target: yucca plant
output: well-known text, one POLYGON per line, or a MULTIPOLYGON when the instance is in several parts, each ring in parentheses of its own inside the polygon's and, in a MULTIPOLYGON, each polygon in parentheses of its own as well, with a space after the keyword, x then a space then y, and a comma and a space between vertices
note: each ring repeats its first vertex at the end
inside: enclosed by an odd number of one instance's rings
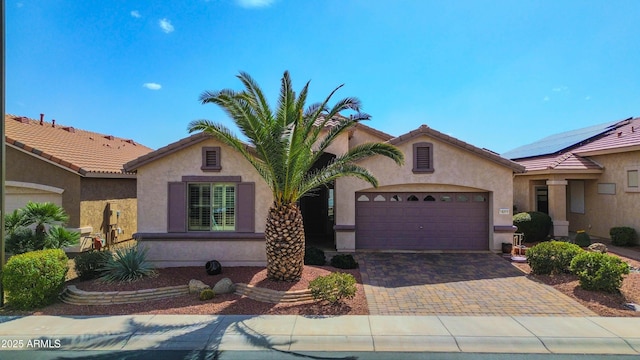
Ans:
POLYGON ((101 270, 103 274, 100 279, 105 282, 132 282, 147 277, 151 277, 157 274, 153 265, 145 259, 147 250, 136 245, 135 246, 119 248, 115 250, 113 256, 109 257, 101 270))
POLYGON ((272 280, 296 281, 300 279, 304 265, 305 236, 301 211, 297 203, 302 196, 342 176, 354 176, 367 182, 376 187, 378 183, 374 175, 356 162, 377 155, 387 156, 399 164, 404 162, 403 153, 389 143, 366 143, 351 148, 345 154, 340 154, 325 166, 316 170, 310 171, 333 141, 363 120, 369 119, 369 115, 360 112, 360 100, 350 97, 340 100, 333 107, 328 106, 330 99, 341 86, 337 87, 320 103, 306 105, 309 81, 297 95, 293 89, 289 73, 285 72, 281 80, 278 106, 273 111, 266 100, 263 91, 247 73, 240 73, 238 77, 244 86, 243 92, 228 89, 212 92, 204 92, 199 99, 204 104, 212 103, 221 107, 231 118, 249 141, 251 146, 242 141, 224 125, 206 120, 193 121, 188 125, 189 132, 202 131, 211 135, 239 152, 256 170, 272 191, 273 203, 268 212, 265 231, 267 263, 267 277, 272 280), (341 111, 354 111, 350 116, 341 116, 341 111))

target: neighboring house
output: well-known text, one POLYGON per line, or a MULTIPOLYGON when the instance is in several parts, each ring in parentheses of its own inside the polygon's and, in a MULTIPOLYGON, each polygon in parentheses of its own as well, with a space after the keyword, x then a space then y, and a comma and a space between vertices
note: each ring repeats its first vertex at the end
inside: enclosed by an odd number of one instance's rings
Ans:
MULTIPOLYGON (((364 125, 359 124, 335 141, 316 165, 321 166, 352 147, 365 142, 389 142, 403 151, 407 160, 402 168, 389 159, 377 157, 364 160, 359 163, 370 170, 379 181, 379 188, 372 188, 367 182, 351 177, 342 178, 300 201, 308 241, 315 243, 322 239, 328 247, 344 252, 364 249, 407 250, 499 250, 502 243, 512 241, 513 174, 524 171, 524 167, 489 151, 481 149, 436 131, 424 125, 402 136, 394 137, 364 125)), ((134 236, 147 246, 149 259, 161 267, 172 266, 202 265, 209 260, 216 259, 227 265, 262 265, 266 263, 264 233, 267 212, 272 202, 272 194, 263 180, 240 154, 209 135, 197 133, 125 164, 125 169, 138 174, 138 233, 134 236)))
POLYGON ((152 151, 151 149, 128 139, 73 128, 56 124, 54 120, 46 123, 42 113, 39 121, 20 116, 5 115, 6 164, 6 199, 5 210, 9 212, 23 207, 28 202, 52 202, 63 207, 69 216, 68 227, 79 231, 84 235, 101 234, 102 238, 109 241, 130 239, 137 228, 136 174, 125 172, 122 164, 152 151))
POLYGON ((630 226, 640 231, 640 189, 638 183, 640 167, 640 118, 629 118, 554 135, 507 152, 503 156, 513 160, 526 167, 526 173, 516 174, 514 181, 514 203, 518 211, 541 211, 549 214, 553 220, 553 235, 557 237, 567 237, 570 231, 585 230, 592 235, 609 238, 609 228, 617 226, 630 226))

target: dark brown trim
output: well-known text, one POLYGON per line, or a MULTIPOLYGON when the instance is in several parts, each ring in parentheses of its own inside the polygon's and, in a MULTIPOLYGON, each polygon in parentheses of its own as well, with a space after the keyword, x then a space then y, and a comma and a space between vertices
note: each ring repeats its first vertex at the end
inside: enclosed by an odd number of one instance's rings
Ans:
POLYGON ((515 232, 517 229, 517 227, 512 225, 494 225, 494 232, 497 233, 515 233, 515 232))
POLYGON ((338 232, 348 232, 357 230, 355 225, 334 225, 334 230, 338 232))
POLYGON ((222 170, 221 163, 221 149, 218 145, 217 147, 202 147, 202 163, 201 170, 205 172, 218 172, 222 170), (210 153, 214 153, 215 159, 215 165, 211 165, 207 163, 208 156, 210 153))
POLYGON ((229 241, 246 239, 247 240, 264 240, 264 233, 246 233, 224 232, 177 232, 173 233, 136 233, 132 236, 137 240, 172 241, 188 240, 211 241, 229 241))
POLYGON ((227 182, 242 182, 241 176, 182 176, 182 182, 216 182, 220 183, 227 182))
POLYGON ((433 143, 425 142, 419 142, 413 144, 413 173, 434 173, 433 143), (429 167, 418 167, 418 153, 419 149, 427 149, 428 153, 428 159, 429 167))
POLYGON ((187 216, 186 191, 186 183, 182 182, 168 182, 168 198, 167 205, 168 209, 167 214, 167 231, 173 233, 181 233, 186 231, 187 216))

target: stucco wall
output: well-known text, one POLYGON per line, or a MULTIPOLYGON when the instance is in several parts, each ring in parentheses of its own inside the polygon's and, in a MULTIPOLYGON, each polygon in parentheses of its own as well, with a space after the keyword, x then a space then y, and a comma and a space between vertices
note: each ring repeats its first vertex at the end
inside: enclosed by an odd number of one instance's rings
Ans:
POLYGON ((144 240, 139 243, 147 249, 147 259, 152 262, 158 267, 193 266, 201 266, 204 273, 204 268, 207 261, 216 260, 220 262, 222 266, 266 266, 266 255, 264 241, 258 240, 206 241, 189 240, 173 241, 164 241, 144 240))
POLYGON ((168 182, 182 182, 182 176, 242 176, 242 182, 255 182, 255 204, 256 208, 255 223, 255 233, 264 232, 265 222, 269 208, 273 202, 271 193, 264 181, 244 158, 233 149, 213 139, 208 139, 174 153, 168 155, 158 160, 142 166, 138 170, 137 192, 138 196, 138 232, 147 233, 162 233, 167 232, 168 182), (202 149, 206 146, 221 146, 221 172, 205 172, 200 169, 202 164, 202 149))
MULTIPOLYGON (((513 184, 512 179, 513 170, 469 152, 426 135, 422 135, 399 145, 399 149, 405 154, 405 163, 401 168, 390 159, 379 157, 363 160, 360 164, 370 170, 379 182, 379 191, 447 191, 490 192, 490 235, 490 249, 498 250, 502 241, 511 242, 511 234, 493 233, 493 225, 512 225, 513 184), (433 154, 434 172, 425 174, 413 174, 413 145, 417 142, 433 142, 433 154), (509 209, 508 214, 500 214, 499 209, 509 209)), ((355 192, 360 191, 374 190, 369 184, 361 180, 352 178, 341 178, 336 181, 336 225, 355 225, 355 192)), ((354 237, 344 233, 337 233, 338 241, 343 237, 347 242, 354 237)))
POLYGON ((640 192, 625 192, 626 180, 626 168, 632 166, 640 166, 640 151, 626 153, 592 156, 590 158, 602 165, 605 170, 598 180, 586 180, 584 189, 585 197, 585 214, 567 213, 571 231, 584 230, 595 236, 609 238, 609 228, 616 226, 630 226, 640 233, 640 218, 639 214, 640 192), (598 183, 615 183, 616 191, 615 195, 603 194, 598 194, 598 183))
POLYGON ((80 176, 62 168, 15 149, 6 145, 6 180, 24 182, 37 184, 41 184, 63 189, 61 205, 69 216, 68 227, 77 228, 81 226, 80 205, 80 176))

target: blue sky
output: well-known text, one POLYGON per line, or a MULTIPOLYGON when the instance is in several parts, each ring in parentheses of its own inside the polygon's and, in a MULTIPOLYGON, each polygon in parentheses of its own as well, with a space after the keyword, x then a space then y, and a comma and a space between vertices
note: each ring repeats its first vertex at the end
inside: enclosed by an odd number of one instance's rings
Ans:
POLYGON ((640 115, 640 1, 457 0, 453 1, 299 0, 82 1, 72 0, 6 0, 6 112, 38 119, 40 112, 62 124, 136 140, 155 149, 184 138, 189 121, 204 118, 232 125, 224 113, 214 105, 201 105, 197 99, 204 90, 242 89, 235 75, 244 70, 255 78, 275 105, 283 71, 290 70, 296 90, 311 80, 310 101, 320 101, 338 85, 345 84, 334 99, 355 95, 363 102, 363 110, 373 116, 367 125, 397 136, 424 124, 467 142, 501 153, 554 133, 640 115))

